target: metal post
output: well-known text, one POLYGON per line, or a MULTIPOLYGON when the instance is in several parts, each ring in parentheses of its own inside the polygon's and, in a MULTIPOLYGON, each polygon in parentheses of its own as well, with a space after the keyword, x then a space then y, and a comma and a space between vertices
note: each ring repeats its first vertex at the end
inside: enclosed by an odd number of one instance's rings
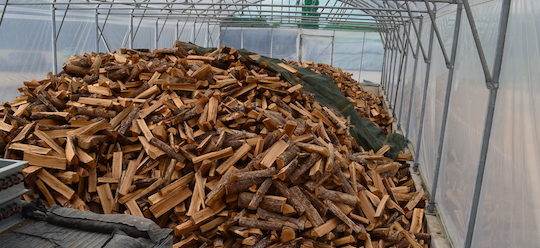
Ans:
POLYGON ((273 30, 275 29, 271 28, 270 31, 271 32, 270 37, 270 57, 273 58, 273 30))
POLYGON ((454 75, 456 57, 458 45, 463 6, 460 2, 457 7, 455 27, 454 30, 453 39, 450 62, 450 67, 447 82, 444 102, 443 113, 439 138, 438 150, 437 151, 436 163, 434 173, 434 178, 432 184, 431 191, 428 208, 428 212, 434 212, 435 204, 435 199, 437 191, 438 184, 439 174, 441 163, 442 153, 444 144, 448 113, 454 75))
POLYGON ((385 90, 387 86, 386 85, 386 77, 387 71, 386 67, 388 63, 388 58, 389 50, 388 39, 385 39, 384 43, 383 44, 384 51, 382 68, 381 75, 381 84, 383 88, 381 89, 385 90))
MULTIPOLYGON (((493 67, 493 80, 491 85, 488 103, 487 110, 487 115, 485 120, 483 137, 479 163, 473 196, 473 200, 470 212, 465 241, 465 248, 471 248, 478 210, 479 201, 482 188, 487 156, 490 140, 493 121, 494 117, 500 77, 503 57, 506 38, 509 15, 511 4, 511 0, 504 0, 502 5, 497 44, 494 66, 493 67)), ((489 86, 488 78, 485 79, 489 86)))
POLYGON ((334 35, 332 35, 332 43, 330 43, 331 48, 330 49, 330 65, 334 66, 334 44, 336 35, 336 31, 334 31, 334 35))
POLYGON ((388 71, 387 75, 386 76, 386 96, 389 96, 393 83, 391 79, 391 76, 393 72, 392 69, 394 62, 394 54, 396 51, 396 50, 393 44, 394 44, 394 40, 393 35, 389 37, 390 41, 390 54, 389 59, 390 63, 387 65, 388 71))
POLYGON ((407 41, 408 45, 407 54, 405 61, 405 67, 402 79, 403 84, 401 88, 401 93, 400 104, 398 113, 399 113, 398 120, 398 124, 401 128, 402 126, 402 113, 404 97, 405 89, 405 85, 408 66, 409 51, 410 51, 413 57, 416 58, 416 56, 409 38, 409 34, 411 30, 411 25, 409 22, 409 27, 407 33, 407 41))
POLYGON ((130 15, 130 23, 129 40, 129 48, 132 49, 133 49, 133 37, 134 39, 133 35, 134 33, 133 30, 133 17, 134 19, 133 15, 130 15))
POLYGON ((154 35, 155 41, 155 49, 158 49, 159 35, 159 30, 158 26, 159 18, 156 18, 155 27, 155 31, 154 35))
POLYGON ((210 34, 209 25, 208 21, 207 23, 207 30, 205 40, 205 45, 203 46, 208 47, 210 34))
POLYGON ((474 18, 468 0, 462 0, 471 31, 477 50, 479 57, 483 70, 486 81, 487 87, 493 87, 492 83, 493 79, 486 59, 482 45, 478 32, 474 18))
MULTIPOLYGON (((399 110, 397 113, 401 113, 401 109, 402 109, 405 86, 406 75, 408 67, 408 60, 409 56, 408 51, 409 53, 409 48, 406 48, 407 51, 404 62, 405 61, 403 70, 403 74, 401 78, 401 89, 399 110)), ((397 92, 396 95, 396 101, 395 99, 394 105, 398 106, 397 105, 397 92)), ((398 124, 401 128, 401 124, 400 121, 398 121, 398 124)), ((397 117, 400 119, 403 117, 400 115, 397 117)), ((396 111, 395 113, 394 111, 394 116, 396 116, 396 111)))
POLYGON ((414 172, 418 171, 419 162, 418 162, 421 145, 422 137, 425 112, 427 93, 429 81, 431 65, 432 61, 431 62, 433 50, 434 30, 434 23, 431 23, 430 38, 428 50, 428 60, 426 64, 426 72, 425 76, 423 93, 422 100, 420 118, 419 129, 418 133, 417 142, 415 146, 415 158, 414 156, 415 162, 413 168, 414 172))
MULTIPOLYGON (((397 83, 395 80, 396 73, 396 69, 398 62, 398 52, 399 54, 403 53, 399 50, 399 46, 397 38, 400 35, 397 32, 393 35, 395 35, 396 39, 395 38, 396 45, 395 49, 396 51, 394 54, 392 69, 391 70, 392 72, 390 80, 392 85, 390 92, 388 96, 389 103, 391 104, 392 98, 392 96, 396 88, 397 84, 397 83)), ((389 106, 392 108, 394 108, 394 106, 389 106)))
MULTIPOLYGON (((391 76, 392 72, 391 69, 393 65, 393 61, 395 50, 391 45, 390 57, 389 56, 390 62, 388 66, 388 72, 386 76, 386 94, 388 97, 390 90, 390 88, 392 88, 391 76)), ((390 41, 391 43, 389 44, 392 44, 393 40, 393 38, 391 38, 390 41)))
POLYGON ((386 43, 384 43, 383 46, 384 49, 383 60, 381 71, 381 75, 380 84, 383 90, 385 89, 385 81, 386 67, 387 53, 388 49, 386 43))
MULTIPOLYGON (((397 98, 398 92, 400 88, 401 78, 403 70, 404 64, 406 65, 405 60, 408 50, 408 46, 405 44, 403 51, 401 55, 400 62, 399 71, 397 77, 396 87, 395 92, 393 92, 394 97, 393 100, 393 107, 392 109, 394 117, 395 115, 395 109, 397 101, 397 98)), ((404 28, 404 35, 406 35, 407 31, 405 27, 404 28)))
POLYGON ((96 8, 95 17, 95 27, 96 37, 95 44, 96 52, 99 53, 99 41, 100 37, 99 30, 99 18, 98 16, 99 14, 96 8))
POLYGON ((301 62, 302 58, 301 52, 302 50, 302 40, 301 29, 299 29, 297 35, 297 50, 296 48, 297 54, 296 53, 297 61, 300 62, 301 62))
POLYGON ((174 34, 175 36, 175 40, 176 40, 180 39, 178 38, 179 36, 179 32, 178 25, 179 21, 177 21, 175 26, 175 30, 174 34))
MULTIPOLYGON (((414 64, 412 80, 411 84, 411 94, 410 92, 408 115, 406 125, 406 131, 405 136, 407 140, 409 136, 409 131, 410 123, 412 112, 412 108, 414 93, 414 87, 416 83, 417 67, 418 69, 419 51, 421 39, 417 39, 416 55, 414 64)), ((421 18, 419 22, 419 32, 418 37, 420 37, 421 38, 423 26, 423 19, 421 18)))
MULTIPOLYGON (((53 74, 57 74, 58 73, 57 48, 57 42, 56 35, 57 37, 56 30, 56 12, 55 5, 53 4, 51 6, 51 24, 52 28, 51 30, 52 54, 53 60, 52 58, 53 70, 52 68, 53 74)), ((57 0, 52 0, 54 4, 57 0)))
POLYGON ((241 28, 240 35, 240 40, 241 38, 240 44, 240 48, 243 49, 244 47, 244 36, 243 38, 244 34, 244 30, 245 29, 241 28))
POLYGON ((196 38, 195 34, 196 26, 196 22, 194 22, 193 25, 192 33, 191 35, 191 39, 192 43, 196 44, 195 43, 195 36, 196 38))
POLYGON ((364 54, 365 40, 366 32, 364 32, 363 35, 362 47, 360 61, 360 69, 358 78, 358 82, 361 82, 361 76, 363 68, 363 60, 364 54))
POLYGON ((391 83, 389 79, 389 75, 391 74, 391 70, 390 70, 392 63, 392 61, 394 50, 392 46, 392 42, 393 40, 391 34, 390 36, 390 32, 388 32, 387 35, 387 40, 389 52, 387 60, 388 62, 386 66, 385 81, 385 90, 387 94, 390 87, 391 87, 391 83))
POLYGON ((331 44, 331 48, 330 61, 330 65, 333 66, 334 56, 334 50, 335 34, 335 30, 333 33, 331 44))
POLYGON ((427 11, 435 30, 435 34, 440 46, 443 57, 445 61, 445 63, 448 69, 450 68, 450 61, 447 55, 446 49, 444 45, 443 41, 438 28, 436 24, 436 20, 435 15, 436 6, 434 3, 434 11, 432 11, 429 5, 428 0, 424 0, 427 11))

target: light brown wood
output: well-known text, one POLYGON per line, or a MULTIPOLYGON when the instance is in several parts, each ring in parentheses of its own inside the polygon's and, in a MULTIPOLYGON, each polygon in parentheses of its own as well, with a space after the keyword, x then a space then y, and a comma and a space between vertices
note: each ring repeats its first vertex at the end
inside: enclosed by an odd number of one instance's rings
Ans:
POLYGON ((97 191, 100 201, 102 207, 103 213, 107 214, 111 214, 114 206, 113 198, 111 189, 109 185, 110 184, 103 184, 98 186, 97 187, 97 191))
POLYGON ((29 164, 48 168, 65 170, 67 165, 67 161, 66 158, 52 155, 43 155, 26 152, 24 152, 24 155, 23 160, 28 161, 29 164))
POLYGON ((123 154, 120 150, 119 152, 115 152, 113 153, 112 162, 112 175, 111 175, 113 178, 120 179, 121 177, 123 161, 123 154))
POLYGON ((122 196, 127 194, 130 187, 132 183, 136 171, 137 165, 136 161, 131 160, 128 164, 127 168, 124 172, 120 182, 119 188, 117 192, 122 196))
POLYGON ((395 160, 389 158, 390 145, 384 144, 372 151, 360 146, 351 135, 349 120, 316 100, 308 91, 312 89, 298 71, 312 70, 329 77, 350 101, 360 115, 382 129, 385 134, 391 134, 393 118, 384 107, 382 98, 364 91, 360 85, 338 68, 314 63, 280 62, 282 67, 258 55, 247 55, 232 48, 221 47, 207 53, 193 45, 177 42, 173 48, 153 50, 137 49, 122 49, 118 52, 88 53, 69 57, 61 73, 44 79, 25 82, 20 89, 22 95, 1 106, 0 143, 4 144, 5 158, 20 160, 28 157, 31 163, 23 170, 25 186, 34 192, 23 197, 26 202, 41 198, 49 205, 55 204, 102 213, 124 213, 149 218, 161 226, 175 228, 176 247, 232 247, 237 246, 270 247, 292 246, 299 247, 361 246, 367 248, 427 246, 430 237, 426 232, 421 210, 425 194, 416 189, 405 161, 412 159, 410 154, 400 152, 395 160), (275 70, 290 75, 296 73, 294 82, 287 82, 285 77, 275 70))
POLYGON ((265 155, 262 159, 260 163, 263 167, 268 168, 274 163, 278 156, 286 150, 289 145, 288 143, 282 140, 280 140, 272 145, 268 150, 265 155))
POLYGON ((9 145, 9 149, 22 151, 24 152, 33 153, 31 154, 45 155, 49 153, 52 149, 48 148, 45 148, 33 145, 18 143, 13 143, 9 145))
POLYGON ((236 151, 235 151, 233 155, 231 156, 220 165, 216 170, 218 173, 223 174, 232 166, 248 153, 252 148, 249 144, 245 143, 236 151))
POLYGON ((331 218, 333 219, 330 219, 323 224, 316 227, 312 229, 312 231, 315 235, 317 237, 321 237, 329 233, 338 226, 339 222, 340 221, 336 218, 331 218))
POLYGON ((40 170, 38 174, 39 179, 40 179, 52 189, 60 194, 69 200, 70 199, 75 195, 75 191, 70 188, 67 186, 54 176, 45 170, 40 170))
POLYGON ((161 200, 150 207, 150 210, 155 217, 159 217, 182 202, 188 198, 192 195, 192 191, 188 188, 184 188, 184 189, 176 191, 170 194, 166 197, 161 200))
POLYGON ((198 163, 203 161, 204 160, 216 160, 230 156, 234 153, 232 148, 231 147, 227 147, 227 148, 214 152, 208 153, 205 154, 197 157, 194 157, 192 160, 193 163, 198 163))

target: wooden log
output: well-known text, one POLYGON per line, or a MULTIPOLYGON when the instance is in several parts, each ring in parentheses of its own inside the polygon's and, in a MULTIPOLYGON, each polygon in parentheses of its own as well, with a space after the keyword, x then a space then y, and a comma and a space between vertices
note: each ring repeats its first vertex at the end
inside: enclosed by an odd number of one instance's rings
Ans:
POLYGON ((115 204, 114 204, 113 200, 112 192, 110 187, 109 184, 104 184, 97 186, 97 191, 100 201, 102 207, 103 213, 107 214, 111 214, 115 204))
POLYGON ((67 165, 67 161, 65 157, 61 157, 52 155, 43 155, 26 152, 24 152, 23 160, 28 161, 29 164, 48 168, 65 170, 67 165))
MULTIPOLYGON (((283 200, 280 200, 270 197, 267 196, 262 198, 264 199, 260 202, 259 207, 265 210, 272 211, 270 212, 282 213, 285 203, 283 200)), ((238 195, 238 206, 246 209, 253 198, 254 194, 252 193, 247 192, 243 192, 238 195)))
POLYGON ((353 195, 348 194, 337 191, 329 190, 321 186, 316 189, 316 193, 317 197, 331 200, 331 201, 344 203, 352 206, 356 205, 357 201, 357 197, 353 195))
POLYGON ((293 198, 297 198, 305 207, 305 213, 307 217, 313 225, 317 226, 321 225, 325 222, 324 221, 317 210, 314 208, 312 204, 306 197, 302 192, 298 186, 290 187, 290 191, 293 196, 293 198))
POLYGON ((280 155, 286 150, 289 145, 288 143, 282 140, 280 140, 271 146, 268 150, 265 155, 262 159, 260 163, 264 168, 268 168, 272 165, 279 155, 280 155))
POLYGON ((172 193, 158 202, 154 204, 149 208, 152 213, 155 217, 159 217, 182 202, 188 198, 192 195, 192 191, 188 188, 184 188, 184 189, 172 192, 172 193))
POLYGON ((203 155, 192 158, 192 162, 194 163, 198 163, 203 161, 204 160, 216 160, 227 157, 231 156, 234 153, 232 148, 230 147, 214 152, 207 153, 203 155))
POLYGON ((281 229, 280 240, 283 244, 284 243, 294 240, 296 238, 296 234, 295 230, 289 227, 283 226, 282 231, 281 229))
POLYGON ((252 228, 257 228, 263 230, 281 230, 283 226, 279 223, 267 221, 259 220, 257 220, 245 217, 241 217, 239 220, 239 225, 242 226, 252 228))
POLYGON ((273 183, 274 185, 283 196, 287 198, 287 199, 292 205, 295 209, 298 214, 302 214, 306 211, 306 207, 303 203, 302 199, 298 197, 298 195, 297 194, 293 194, 289 188, 283 183, 278 181, 274 181, 273 183))
POLYGON ((319 225, 312 230, 312 231, 316 237, 321 237, 329 233, 338 226, 339 222, 340 221, 336 218, 332 218, 324 223, 324 224, 319 225))
POLYGON ((54 176, 45 170, 40 170, 38 174, 39 179, 49 186, 51 188, 69 200, 70 199, 72 199, 75 194, 75 191, 71 189, 71 188, 67 186, 54 176))
POLYGON ((152 137, 149 141, 151 142, 149 143, 157 147, 179 162, 181 162, 185 160, 185 157, 181 155, 181 154, 177 152, 172 148, 164 142, 154 137, 152 137))
POLYGON ((296 229, 303 230, 305 226, 305 223, 299 219, 295 218, 289 217, 271 212, 261 208, 257 208, 257 216, 260 218, 270 221, 279 220, 283 221, 289 224, 284 224, 296 229))
POLYGON ((342 212, 343 211, 330 200, 327 199, 323 201, 325 204, 332 213, 349 227, 355 232, 358 233, 362 232, 364 233, 366 232, 365 228, 362 227, 364 226, 360 226, 352 221, 350 218, 348 218, 346 214, 342 212))
POLYGON ((256 210, 258 207, 264 196, 272 184, 272 179, 270 177, 263 181, 263 182, 259 187, 254 196, 248 205, 248 209, 252 210, 256 210))
POLYGON ((232 166, 248 153, 251 149, 252 148, 249 144, 245 143, 237 150, 237 151, 219 166, 216 170, 218 173, 223 174, 232 166))

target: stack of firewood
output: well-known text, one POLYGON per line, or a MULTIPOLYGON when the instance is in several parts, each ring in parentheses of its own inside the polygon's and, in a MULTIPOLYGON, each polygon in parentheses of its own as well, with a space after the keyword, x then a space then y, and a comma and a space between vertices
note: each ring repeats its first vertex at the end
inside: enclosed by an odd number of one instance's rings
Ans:
MULTIPOLYGON (((4 105, 0 130, 6 158, 27 160, 29 164, 24 170, 27 186, 33 191, 24 197, 27 201, 38 198, 47 205, 56 204, 99 213, 123 213, 152 219, 161 226, 173 228, 177 239, 175 247, 299 246, 304 247, 428 247, 429 239, 423 220, 424 192, 415 189, 406 163, 394 161, 384 156, 390 147, 385 146, 378 151, 363 151, 347 133, 348 125, 346 120, 316 102, 297 85, 292 86, 279 75, 254 61, 257 56, 242 56, 235 49, 223 47, 205 55, 196 55, 194 51, 176 47, 162 50, 129 50, 100 54, 95 53, 73 56, 64 64, 64 71, 45 80, 25 82, 20 91, 23 95, 4 105)), ((283 68, 293 69, 282 63, 283 68)))
POLYGON ((383 97, 368 92, 362 89, 362 87, 356 80, 352 79, 352 74, 350 73, 344 72, 339 68, 324 64, 309 62, 310 61, 300 64, 291 60, 291 63, 305 68, 309 68, 314 71, 328 76, 333 79, 334 83, 339 87, 341 91, 350 101, 355 107, 357 111, 362 117, 366 118, 375 123, 386 133, 392 133, 392 124, 394 120, 383 105, 383 97))

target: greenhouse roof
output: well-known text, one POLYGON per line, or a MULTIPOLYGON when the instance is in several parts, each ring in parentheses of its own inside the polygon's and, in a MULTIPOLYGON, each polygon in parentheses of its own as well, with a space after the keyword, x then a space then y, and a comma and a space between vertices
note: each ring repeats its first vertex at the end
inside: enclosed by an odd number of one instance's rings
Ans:
POLYGON ((104 15, 108 18, 112 16, 132 16, 138 18, 148 18, 184 21, 194 22, 225 26, 262 27, 292 27, 341 30, 359 30, 386 31, 411 20, 419 15, 427 13, 449 3, 453 3, 457 0, 301 0, 261 0, 186 0, 182 1, 170 0, 118 0, 26 0, 22 1, 8 0, 0 5, 1 10, 0 25, 6 8, 49 8, 53 6, 54 10, 66 13, 76 11, 94 11, 99 15, 104 15))

